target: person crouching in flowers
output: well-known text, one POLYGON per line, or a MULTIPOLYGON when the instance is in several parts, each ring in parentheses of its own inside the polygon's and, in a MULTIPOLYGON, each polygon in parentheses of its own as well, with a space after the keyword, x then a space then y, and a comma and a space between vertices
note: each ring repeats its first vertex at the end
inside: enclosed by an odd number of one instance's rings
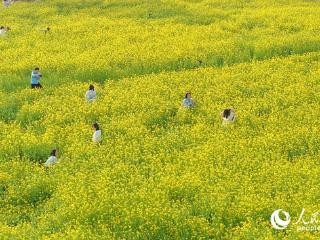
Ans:
POLYGON ((100 142, 102 139, 102 133, 100 129, 98 124, 96 123, 95 122, 92 126, 92 127, 94 131, 93 137, 92 138, 93 142, 100 142))
POLYGON ((93 102, 96 98, 97 95, 93 85, 91 84, 89 87, 89 89, 86 93, 85 95, 87 102, 93 102))
POLYGON ((58 161, 57 156, 57 149, 53 149, 51 152, 51 154, 47 161, 46 161, 44 165, 46 166, 44 167, 49 167, 53 165, 58 161))
POLYGON ((224 109, 221 113, 222 122, 222 126, 225 126, 229 124, 234 122, 236 118, 236 115, 234 110, 232 109, 224 109))
POLYGON ((3 0, 3 6, 5 7, 9 7, 10 5, 13 1, 7 0, 3 0))
POLYGON ((44 33, 45 33, 45 34, 50 32, 50 27, 46 27, 46 28, 39 30, 44 33))
POLYGON ((191 93, 189 92, 188 91, 185 95, 185 97, 182 103, 182 106, 185 107, 194 107, 195 104, 192 98, 191 97, 191 93))
POLYGON ((0 26, 0 36, 4 36, 6 32, 6 30, 4 26, 0 26))
POLYGON ((0 26, 0 36, 5 36, 7 32, 11 30, 11 28, 9 27, 4 26, 0 26))

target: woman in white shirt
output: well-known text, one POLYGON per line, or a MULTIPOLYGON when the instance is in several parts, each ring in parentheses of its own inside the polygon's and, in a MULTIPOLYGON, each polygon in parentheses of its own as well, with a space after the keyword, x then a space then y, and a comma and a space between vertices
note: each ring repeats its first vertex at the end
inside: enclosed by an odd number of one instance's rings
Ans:
POLYGON ((11 30, 10 27, 0 26, 0 36, 5 36, 8 31, 11 30))
POLYGON ((4 35, 6 31, 4 27, 5 26, 0 26, 0 36, 4 35))
POLYGON ((87 102, 93 102, 96 98, 97 95, 93 85, 91 84, 89 87, 89 89, 86 93, 85 97, 86 97, 87 102))
POLYGON ((3 0, 3 6, 5 7, 9 7, 11 3, 12 2, 14 1, 7 0, 3 0))
POLYGON ((92 127, 94 131, 94 133, 92 138, 93 142, 100 142, 102 140, 102 136, 101 136, 102 134, 98 124, 96 123, 95 122, 92 126, 92 127))
POLYGON ((44 167, 49 167, 53 165, 58 161, 57 156, 57 149, 53 149, 50 156, 47 161, 46 161, 44 165, 46 166, 44 167))
POLYGON ((236 117, 235 111, 232 109, 224 109, 221 113, 221 117, 223 121, 222 124, 224 126, 230 123, 233 123, 235 121, 236 117))

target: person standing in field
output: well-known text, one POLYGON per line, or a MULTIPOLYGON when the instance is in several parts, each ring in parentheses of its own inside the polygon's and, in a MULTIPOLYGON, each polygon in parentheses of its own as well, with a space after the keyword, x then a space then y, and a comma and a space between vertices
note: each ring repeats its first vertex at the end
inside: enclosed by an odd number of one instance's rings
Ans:
POLYGON ((234 122, 236 118, 236 115, 234 110, 232 109, 225 109, 221 112, 222 124, 224 126, 225 126, 229 124, 234 122))
POLYGON ((32 89, 37 88, 42 88, 42 86, 39 81, 42 76, 39 70, 39 67, 37 67, 32 71, 31 76, 31 87, 32 89))
POLYGON ((102 133, 98 124, 96 123, 95 122, 92 126, 92 127, 94 131, 93 137, 92 138, 93 142, 100 142, 102 139, 102 133))
POLYGON ((57 156, 57 149, 53 149, 51 152, 50 156, 47 161, 46 161, 44 165, 46 166, 44 167, 49 167, 53 165, 58 161, 57 156))
POLYGON ((97 95, 93 85, 92 84, 89 86, 89 90, 87 91, 85 95, 87 102, 92 102, 97 99, 96 98, 97 95))
POLYGON ((182 103, 182 106, 185 107, 194 107, 195 104, 192 98, 191 97, 191 93, 189 92, 188 91, 185 95, 185 97, 182 103))

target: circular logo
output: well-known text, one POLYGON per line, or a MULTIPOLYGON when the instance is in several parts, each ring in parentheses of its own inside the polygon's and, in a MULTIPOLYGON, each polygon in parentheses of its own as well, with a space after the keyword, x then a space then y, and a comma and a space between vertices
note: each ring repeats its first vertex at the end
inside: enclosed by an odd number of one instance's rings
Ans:
POLYGON ((285 229, 289 224, 291 219, 290 220, 290 216, 288 212, 281 210, 283 209, 279 209, 275 211, 274 211, 271 216, 270 221, 271 221, 271 225, 276 229, 281 230, 285 229), (281 211, 284 214, 285 218, 285 220, 282 220, 279 215, 280 213, 281 211))

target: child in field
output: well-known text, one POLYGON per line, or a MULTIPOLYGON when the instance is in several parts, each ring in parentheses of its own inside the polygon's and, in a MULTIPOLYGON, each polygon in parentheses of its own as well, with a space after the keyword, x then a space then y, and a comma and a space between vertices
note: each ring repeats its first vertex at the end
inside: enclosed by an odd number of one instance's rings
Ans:
POLYGON ((91 84, 89 87, 89 89, 86 93, 85 97, 86 97, 87 102, 92 102, 96 99, 96 95, 97 95, 93 85, 91 84))
POLYGON ((96 123, 95 122, 92 126, 92 127, 94 131, 93 138, 92 137, 93 142, 100 142, 102 140, 102 136, 101 136, 102 134, 98 124, 96 123))
POLYGON ((37 88, 42 88, 42 86, 39 81, 42 76, 40 72, 39 73, 39 68, 37 67, 32 71, 31 76, 31 87, 32 89, 37 88))
POLYGON ((185 95, 185 97, 182 103, 182 106, 185 107, 194 107, 195 104, 192 98, 191 97, 191 93, 189 92, 188 91, 185 95))
POLYGON ((234 110, 232 109, 224 109, 221 113, 222 122, 222 126, 225 126, 229 124, 234 122, 236 118, 236 115, 234 110))
POLYGON ((46 161, 44 165, 46 166, 44 167, 49 167, 53 165, 57 162, 57 149, 53 149, 50 156, 47 161, 46 161))

